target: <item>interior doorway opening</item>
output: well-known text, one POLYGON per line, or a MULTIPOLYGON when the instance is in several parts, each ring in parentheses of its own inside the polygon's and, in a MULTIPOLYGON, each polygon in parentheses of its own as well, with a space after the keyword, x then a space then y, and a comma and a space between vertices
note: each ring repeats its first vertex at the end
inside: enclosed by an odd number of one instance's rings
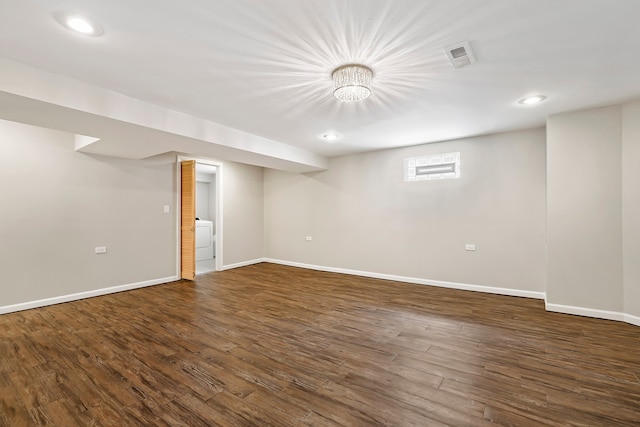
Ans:
POLYGON ((222 164, 214 161, 195 159, 190 159, 178 157, 179 218, 180 223, 179 254, 179 266, 180 276, 185 279, 194 280, 196 275, 222 270, 222 164))
POLYGON ((215 261, 216 257, 216 215, 217 209, 216 182, 218 166, 204 163, 196 162, 195 199, 195 237, 196 275, 216 271, 215 261))

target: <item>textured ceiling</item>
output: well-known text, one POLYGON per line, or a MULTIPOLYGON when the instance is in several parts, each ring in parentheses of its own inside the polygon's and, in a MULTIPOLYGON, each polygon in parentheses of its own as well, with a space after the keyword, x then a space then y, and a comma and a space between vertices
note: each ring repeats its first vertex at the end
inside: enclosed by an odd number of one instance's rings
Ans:
POLYGON ((617 102, 640 96, 640 24, 640 0, 315 0, 109 0, 0 0, 0 57, 216 123, 325 156, 331 156, 541 126, 549 114, 617 102), (344 104, 332 98, 331 70, 340 65, 354 62, 366 64, 374 70, 372 97, 362 103, 344 104), (102 37, 79 36, 61 27, 52 16, 61 10, 83 13, 98 21, 106 30, 102 37), (451 68, 442 48, 463 41, 470 41, 478 62, 458 71, 451 68), (518 106, 517 100, 534 92, 548 95, 548 101, 535 107, 518 106), (329 131, 341 135, 333 145, 320 138, 329 131))

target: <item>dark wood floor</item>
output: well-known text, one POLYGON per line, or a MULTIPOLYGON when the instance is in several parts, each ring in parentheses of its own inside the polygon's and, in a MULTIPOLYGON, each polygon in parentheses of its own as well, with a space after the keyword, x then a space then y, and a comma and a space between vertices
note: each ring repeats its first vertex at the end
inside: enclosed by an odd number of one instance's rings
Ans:
POLYGON ((545 312, 541 301, 406 284, 265 264, 199 276, 196 282, 180 282, 0 316, 0 426, 46 425, 295 426, 359 426, 382 425, 405 426, 640 426, 640 328, 626 324, 545 312))

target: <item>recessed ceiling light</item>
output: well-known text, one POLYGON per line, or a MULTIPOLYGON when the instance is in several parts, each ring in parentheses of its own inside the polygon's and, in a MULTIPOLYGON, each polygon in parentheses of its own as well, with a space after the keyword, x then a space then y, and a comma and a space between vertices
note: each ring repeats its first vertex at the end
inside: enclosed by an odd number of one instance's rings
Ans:
POLYGON ((101 26, 89 18, 78 14, 62 13, 56 13, 55 17, 58 22, 67 29, 80 34, 91 36, 101 36, 104 32, 101 26))
POLYGON ((520 103, 518 104, 527 105, 532 105, 537 104, 545 100, 546 100, 547 97, 543 95, 535 95, 527 97, 526 97, 518 101, 520 103))
POLYGON ((334 133, 327 133, 322 136, 322 137, 325 141, 330 142, 335 142, 339 137, 339 135, 334 133))

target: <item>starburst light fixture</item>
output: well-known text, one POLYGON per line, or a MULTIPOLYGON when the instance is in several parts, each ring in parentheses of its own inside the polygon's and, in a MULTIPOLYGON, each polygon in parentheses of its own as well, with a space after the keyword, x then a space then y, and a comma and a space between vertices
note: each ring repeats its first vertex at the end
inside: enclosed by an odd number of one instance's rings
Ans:
POLYGON ((349 64, 337 68, 333 71, 332 76, 334 83, 334 97, 344 102, 354 102, 361 101, 367 98, 371 95, 371 80, 373 73, 371 69, 363 65, 355 64, 349 64))

